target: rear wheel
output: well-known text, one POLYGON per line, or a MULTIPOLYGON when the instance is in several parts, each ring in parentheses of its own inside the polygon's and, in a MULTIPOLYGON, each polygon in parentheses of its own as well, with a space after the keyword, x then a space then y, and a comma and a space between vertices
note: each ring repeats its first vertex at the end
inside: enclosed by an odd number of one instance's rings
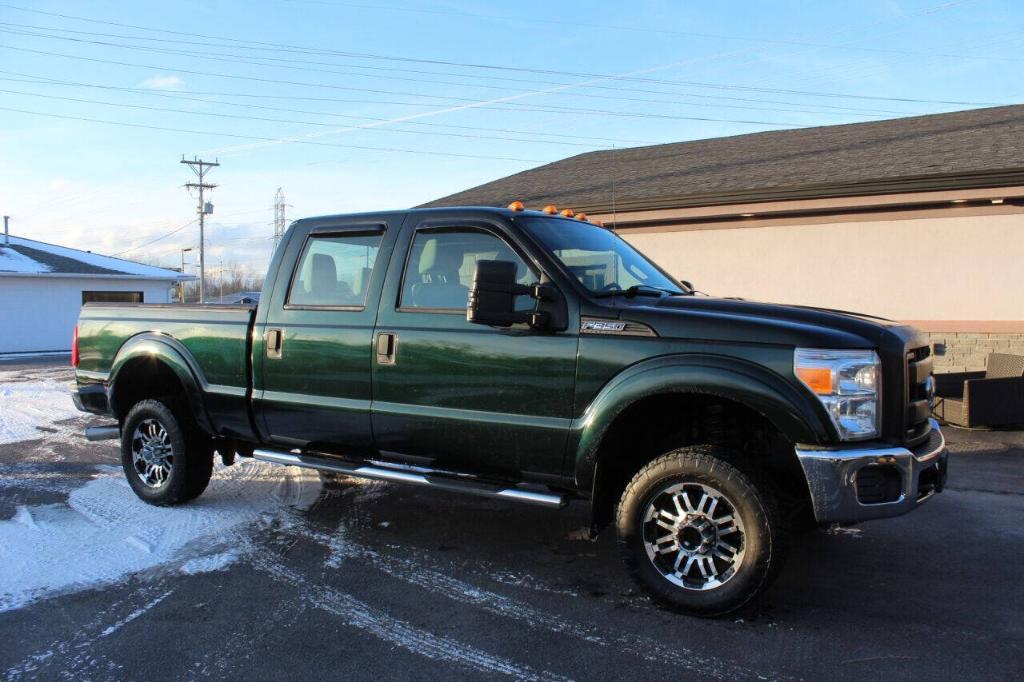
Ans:
POLYGON ((122 467, 133 490, 145 502, 159 506, 181 504, 197 497, 206 489, 212 474, 213 460, 213 448, 210 440, 193 425, 188 415, 181 416, 166 403, 159 400, 143 400, 132 407, 123 423, 121 443, 121 455, 122 467))
POLYGON ((617 528, 620 551, 633 577, 658 601, 681 612, 706 616, 722 615, 744 607, 768 585, 782 563, 787 532, 771 487, 757 477, 729 462, 738 460, 731 452, 716 447, 700 445, 674 450, 650 462, 629 482, 618 505, 617 528))

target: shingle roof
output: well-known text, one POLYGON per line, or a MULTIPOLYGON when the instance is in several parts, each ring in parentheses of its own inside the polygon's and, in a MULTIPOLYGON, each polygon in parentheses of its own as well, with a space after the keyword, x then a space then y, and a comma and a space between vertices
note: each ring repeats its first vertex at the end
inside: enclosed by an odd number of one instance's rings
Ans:
POLYGON ((12 274, 28 276, 59 275, 105 275, 113 277, 126 277, 163 280, 194 279, 175 271, 84 251, 12 236, 8 244, 0 243, 0 274, 12 274))
POLYGON ((617 204, 621 209, 721 203, 789 197, 866 194, 913 189, 937 189, 1024 184, 1024 104, 872 122, 779 131, 587 153, 516 174, 429 202, 423 206, 470 205, 502 206, 517 198, 532 208, 548 203, 591 210, 609 208, 613 179, 617 204))

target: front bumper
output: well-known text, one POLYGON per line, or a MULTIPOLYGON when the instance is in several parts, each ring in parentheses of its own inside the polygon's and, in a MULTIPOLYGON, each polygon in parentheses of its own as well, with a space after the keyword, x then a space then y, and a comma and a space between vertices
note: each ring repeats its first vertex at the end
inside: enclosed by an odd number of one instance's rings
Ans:
POLYGON ((879 446, 874 448, 816 449, 797 447, 796 452, 807 480, 815 517, 818 523, 848 523, 900 515, 912 510, 943 489, 946 479, 948 454, 944 438, 936 421, 931 418, 929 438, 921 445, 912 450, 900 447, 879 446), (889 491, 879 494, 879 480, 893 483, 889 491), (869 480, 872 486, 869 492, 866 484, 869 480))

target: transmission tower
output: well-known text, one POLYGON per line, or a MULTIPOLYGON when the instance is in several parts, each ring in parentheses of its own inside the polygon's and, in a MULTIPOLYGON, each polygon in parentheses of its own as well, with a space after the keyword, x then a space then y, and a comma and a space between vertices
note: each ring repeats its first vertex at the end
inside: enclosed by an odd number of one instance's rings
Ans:
POLYGON ((213 213, 213 205, 204 201, 204 190, 213 190, 217 185, 205 183, 205 177, 211 168, 219 166, 218 162, 207 162, 196 159, 190 161, 182 158, 181 163, 189 166, 198 178, 198 183, 187 183, 183 186, 188 189, 198 189, 198 205, 197 212, 199 216, 199 242, 200 264, 199 293, 199 303, 205 303, 205 242, 204 238, 205 226, 205 216, 213 213))
POLYGON ((286 209, 288 206, 285 201, 283 189, 279 187, 275 193, 274 208, 274 252, 283 236, 287 226, 286 209))

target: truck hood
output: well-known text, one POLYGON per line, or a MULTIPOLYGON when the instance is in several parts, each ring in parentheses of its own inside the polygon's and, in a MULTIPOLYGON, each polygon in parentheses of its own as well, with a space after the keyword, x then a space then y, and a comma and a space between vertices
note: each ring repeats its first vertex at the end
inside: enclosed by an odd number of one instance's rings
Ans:
POLYGON ((766 343, 797 346, 843 348, 872 348, 898 341, 905 343, 920 334, 912 328, 896 322, 864 314, 813 307, 768 303, 737 299, 694 296, 674 296, 657 299, 639 298, 615 303, 620 319, 641 322, 650 326, 662 337, 698 340, 766 343))

